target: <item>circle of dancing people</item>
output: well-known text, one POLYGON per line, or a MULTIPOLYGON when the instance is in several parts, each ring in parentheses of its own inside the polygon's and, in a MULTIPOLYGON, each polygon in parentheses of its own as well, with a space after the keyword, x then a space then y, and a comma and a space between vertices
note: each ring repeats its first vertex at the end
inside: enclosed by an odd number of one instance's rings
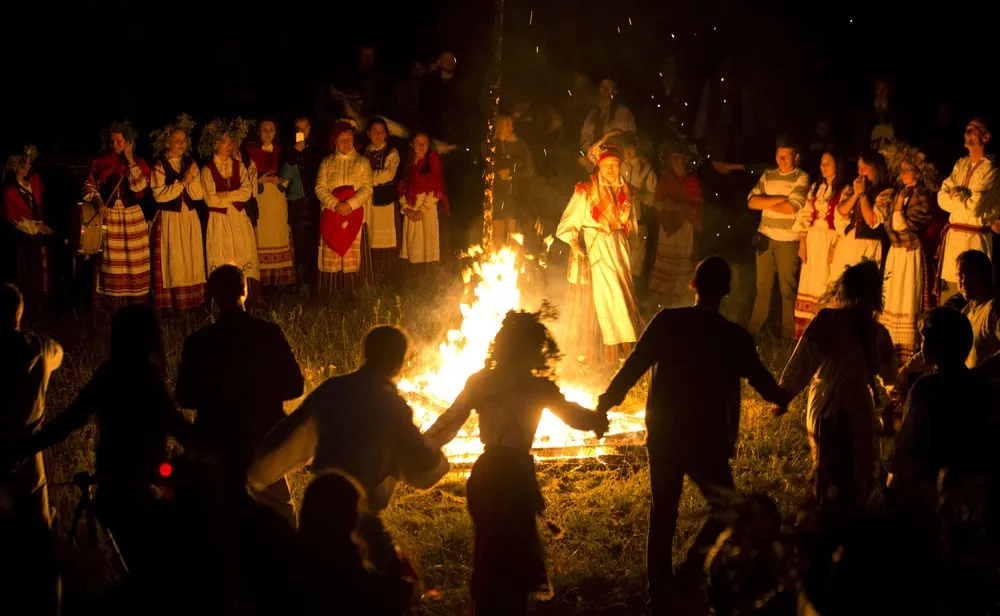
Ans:
MULTIPOLYGON (((41 452, 97 417, 96 514, 128 570, 134 601, 174 588, 163 609, 199 603, 207 612, 238 604, 255 613, 323 613, 335 600, 350 613, 406 613, 418 577, 380 521, 397 482, 430 489, 450 470, 442 450, 475 410, 485 450, 468 477, 467 502, 475 533, 470 595, 477 614, 524 614, 529 598, 553 595, 536 522, 545 505, 530 450, 544 407, 573 428, 605 434, 610 410, 651 370, 645 421, 651 498, 647 560, 650 612, 672 613, 683 594, 708 582, 718 603, 738 600, 713 576, 728 565, 717 556, 745 527, 710 515, 675 574, 671 555, 685 475, 708 497, 736 489, 731 464, 739 434, 743 378, 780 414, 808 387, 805 422, 812 462, 812 497, 820 524, 833 534, 810 546, 805 593, 818 613, 841 613, 867 592, 832 593, 839 562, 864 562, 866 533, 893 525, 863 516, 874 495, 883 494, 889 511, 940 515, 951 542, 944 567, 950 588, 977 589, 978 536, 993 545, 997 470, 987 454, 996 426, 1000 325, 991 255, 999 210, 989 124, 977 117, 966 126, 963 156, 943 183, 921 150, 895 139, 858 155, 854 180, 839 154, 823 146, 815 182, 803 168, 797 144, 779 138, 772 169, 715 161, 719 174, 742 169, 760 177, 745 202, 761 218, 755 237, 756 295, 747 330, 721 315, 734 278, 727 260, 712 256, 695 263, 704 217, 698 146, 676 130, 659 150, 663 174, 657 177, 629 110, 615 100, 616 84, 606 79, 585 119, 580 142, 590 177, 577 184, 553 235, 568 247, 566 315, 576 333, 571 356, 618 369, 594 410, 567 401, 552 378, 562 354, 541 313, 511 312, 504 319, 485 364, 433 426, 421 434, 395 382, 410 352, 406 334, 394 327, 375 327, 365 338, 363 367, 322 383, 287 417, 282 405, 304 395, 303 374, 279 326, 246 313, 246 298, 264 288, 306 281, 325 293, 344 291, 391 271, 397 258, 418 264, 440 261, 449 204, 441 155, 452 146, 418 132, 404 149, 387 118, 332 122, 327 155, 318 154, 307 117, 295 122, 294 146, 285 147, 273 120, 215 119, 203 128, 192 157, 192 119, 183 115, 153 136, 153 165, 135 155, 136 134, 126 121, 107 128, 106 153, 92 162, 82 195, 80 245, 95 255, 94 291, 118 310, 112 317, 110 355, 66 410, 44 423, 45 389, 64 356, 58 342, 19 328, 27 297, 35 303, 51 286, 42 182, 32 166, 39 153, 30 145, 8 161, 3 197, 17 283, 2 288, 5 426, 2 449, 14 470, 4 483, 6 528, 26 528, 10 555, 34 554, 23 576, 40 614, 58 604, 58 572, 38 549, 52 523, 41 452), (165 356, 155 308, 182 311, 214 301, 220 317, 185 340, 173 396, 165 383, 165 356), (769 374, 754 343, 771 319, 795 346, 779 380, 769 374), (296 512, 285 476, 309 462, 316 477, 296 512), (643 324, 639 295, 691 306, 664 308, 643 324), (187 555, 194 569, 179 580, 164 554, 187 555), (168 434, 185 449, 185 457, 164 469, 168 434), (140 203, 147 189, 158 206, 150 223, 140 203), (771 311, 776 279, 780 313, 771 311), (193 423, 178 408, 196 410, 193 423)), ((522 179, 535 174, 530 151, 520 144, 512 117, 498 121, 497 212, 493 232, 505 242, 529 219, 522 179)), ((747 508, 765 531, 771 519, 768 503, 750 499, 747 508)))

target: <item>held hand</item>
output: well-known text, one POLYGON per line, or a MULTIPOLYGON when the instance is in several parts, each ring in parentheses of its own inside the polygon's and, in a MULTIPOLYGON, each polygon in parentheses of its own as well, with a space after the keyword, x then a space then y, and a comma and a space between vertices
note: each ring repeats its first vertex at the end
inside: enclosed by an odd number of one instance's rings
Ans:
POLYGON ((866 179, 864 176, 860 176, 853 181, 853 187, 855 194, 860 194, 865 192, 866 183, 866 179))
POLYGON ((345 202, 339 202, 335 207, 335 211, 342 216, 347 216, 351 214, 352 210, 351 206, 345 202))
POLYGON ((608 431, 610 426, 608 418, 606 413, 601 413, 597 420, 597 422, 594 430, 595 436, 599 439, 603 438, 608 431))

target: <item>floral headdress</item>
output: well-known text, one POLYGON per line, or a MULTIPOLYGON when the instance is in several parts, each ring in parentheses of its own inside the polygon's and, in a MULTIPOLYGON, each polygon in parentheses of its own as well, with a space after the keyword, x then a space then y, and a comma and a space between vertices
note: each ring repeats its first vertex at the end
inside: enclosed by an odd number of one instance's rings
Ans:
POLYGON ((28 144, 24 148, 22 152, 17 154, 12 154, 8 159, 4 169, 4 173, 13 172, 22 162, 26 162, 30 166, 38 156, 38 152, 37 147, 32 144, 28 144))
POLYGON ((153 147, 154 156, 158 157, 164 154, 168 150, 170 138, 175 131, 180 130, 184 132, 188 138, 188 144, 184 154, 190 154, 191 144, 191 134, 197 123, 187 114, 182 112, 175 121, 163 128, 150 133, 150 141, 153 147))
POLYGON ((216 118, 203 128, 198 145, 198 153, 205 158, 211 158, 214 154, 217 145, 224 135, 228 135, 235 145, 243 142, 254 124, 254 120, 238 117, 229 121, 223 118, 216 118))
POLYGON ((879 151, 885 159, 889 170, 893 177, 898 177, 902 169, 903 163, 908 163, 919 171, 923 182, 929 190, 936 192, 939 188, 938 173, 936 167, 926 159, 926 155, 917 148, 902 141, 892 141, 879 151))
POLYGON ((662 168, 667 168, 670 154, 677 153, 683 154, 687 159, 686 171, 690 174, 697 170, 705 161, 705 157, 700 150, 696 143, 676 128, 672 128, 658 150, 658 157, 662 168))
POLYGON ((101 132, 102 147, 106 150, 111 150, 110 138, 112 133, 118 133, 122 135, 126 142, 135 144, 135 132, 129 120, 123 120, 114 122, 101 132))

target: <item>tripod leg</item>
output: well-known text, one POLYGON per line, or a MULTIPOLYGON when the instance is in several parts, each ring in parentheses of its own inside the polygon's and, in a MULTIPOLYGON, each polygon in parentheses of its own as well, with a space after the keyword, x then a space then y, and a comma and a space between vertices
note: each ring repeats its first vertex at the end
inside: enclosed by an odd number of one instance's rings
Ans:
POLYGON ((118 561, 127 576, 130 572, 127 563, 113 535, 106 525, 105 525, 98 520, 102 530, 107 540, 116 556, 118 561))

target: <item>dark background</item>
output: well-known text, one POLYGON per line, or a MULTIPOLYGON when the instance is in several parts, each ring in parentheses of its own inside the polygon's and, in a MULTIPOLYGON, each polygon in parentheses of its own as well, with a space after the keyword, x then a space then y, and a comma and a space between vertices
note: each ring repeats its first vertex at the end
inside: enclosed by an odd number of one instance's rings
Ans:
MULTIPOLYGON (((275 116, 284 121, 312 109, 315 92, 334 72, 350 69, 360 43, 375 44, 379 68, 391 86, 404 76, 411 60, 432 61, 443 48, 456 50, 460 74, 473 98, 485 91, 494 7, 490 0, 344 3, 97 0, 82 2, 19 2, 7 4, 3 41, 6 75, 7 122, 1 142, 8 153, 31 140, 51 162, 82 162, 99 148, 98 130, 110 120, 130 117, 140 136, 140 153, 149 146, 144 137, 184 111, 203 124, 216 115, 275 116)), ((864 3, 702 0, 645 1, 635 0, 508 0, 505 17, 503 102, 526 97, 553 99, 566 95, 572 69, 584 72, 595 81, 610 74, 621 84, 621 100, 642 117, 640 108, 657 89, 657 70, 664 55, 676 55, 683 78, 697 91, 721 54, 734 56, 759 100, 760 131, 771 139, 776 130, 808 131, 818 113, 833 114, 836 128, 846 128, 855 109, 869 102, 873 78, 890 76, 899 101, 915 126, 932 122, 938 104, 952 102, 958 122, 995 106, 993 28, 971 7, 874 2, 864 3)), ((481 114, 482 103, 468 111, 481 114)))

